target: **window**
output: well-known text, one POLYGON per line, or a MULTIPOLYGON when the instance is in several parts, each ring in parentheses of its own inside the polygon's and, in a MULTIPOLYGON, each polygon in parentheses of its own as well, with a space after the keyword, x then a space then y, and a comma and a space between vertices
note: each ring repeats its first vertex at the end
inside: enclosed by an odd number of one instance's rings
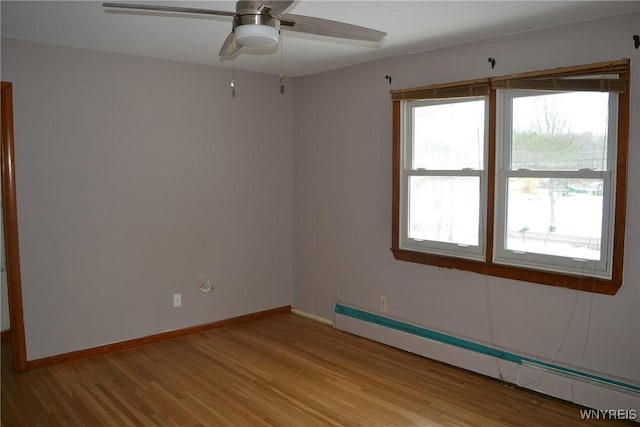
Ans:
POLYGON ((482 259, 484 248, 480 243, 484 238, 484 224, 481 218, 486 199, 484 165, 486 138, 488 97, 479 97, 409 102, 405 103, 405 134, 411 135, 406 141, 403 180, 404 197, 406 201, 407 217, 402 229, 403 247, 429 251, 448 255, 482 259), (459 117, 466 117, 463 123, 459 117))
POLYGON ((495 262, 605 278, 611 278, 610 223, 612 205, 611 200, 615 180, 611 173, 614 168, 615 147, 617 98, 616 93, 578 91, 570 92, 521 91, 500 90, 497 95, 500 114, 498 116, 498 152, 495 262))
POLYGON ((529 73, 504 77, 392 91, 394 121, 393 232, 392 252, 397 259, 473 271, 503 277, 612 294, 621 286, 626 195, 626 157, 628 142, 628 60, 614 62, 529 73))

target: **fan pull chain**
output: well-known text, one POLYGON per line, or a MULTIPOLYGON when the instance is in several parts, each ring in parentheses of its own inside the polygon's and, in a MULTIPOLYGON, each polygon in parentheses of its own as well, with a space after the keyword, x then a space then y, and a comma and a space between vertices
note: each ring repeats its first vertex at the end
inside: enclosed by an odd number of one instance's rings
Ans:
POLYGON ((280 94, 284 94, 285 92, 284 81, 284 77, 283 46, 283 38, 281 32, 280 34, 280 73, 279 77, 280 89, 280 94))
POLYGON ((230 84, 232 97, 235 97, 235 64, 233 59, 232 62, 232 79, 230 84))

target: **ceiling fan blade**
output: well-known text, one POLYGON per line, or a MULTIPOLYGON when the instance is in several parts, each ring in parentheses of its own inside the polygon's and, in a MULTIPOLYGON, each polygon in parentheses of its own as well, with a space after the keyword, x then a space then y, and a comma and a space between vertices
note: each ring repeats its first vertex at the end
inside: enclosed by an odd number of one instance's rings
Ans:
POLYGON ((280 16, 285 10, 295 2, 293 0, 289 1, 286 1, 278 0, 276 1, 271 1, 267 2, 268 6, 271 8, 271 12, 272 16, 280 16))
POLYGON ((387 33, 363 27, 331 20, 292 14, 284 14, 280 16, 281 24, 281 29, 298 32, 357 40, 376 42, 380 42, 386 37, 387 33))
POLYGON ((227 16, 233 17, 237 14, 235 12, 214 10, 207 9, 191 8, 169 6, 142 4, 120 3, 103 3, 103 7, 108 8, 139 10, 143 10, 163 12, 179 13, 208 15, 227 16))
POLYGON ((291 0, 239 0, 236 5, 236 12, 253 10, 254 11, 259 9, 264 6, 268 7, 272 16, 278 16, 286 10, 295 1, 291 0))
POLYGON ((219 56, 224 58, 225 57, 229 57, 234 55, 238 53, 243 46, 239 43, 238 43, 233 32, 231 32, 227 37, 224 42, 219 52, 219 56))

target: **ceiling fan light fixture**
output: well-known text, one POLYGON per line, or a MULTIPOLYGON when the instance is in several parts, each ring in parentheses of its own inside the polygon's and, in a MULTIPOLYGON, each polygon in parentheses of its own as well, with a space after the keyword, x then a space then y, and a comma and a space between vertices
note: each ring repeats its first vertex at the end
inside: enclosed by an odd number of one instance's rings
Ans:
MULTIPOLYGON (((281 24, 282 22, 285 30, 301 33, 365 41, 381 42, 386 36, 385 32, 379 31, 342 22, 307 16, 291 14, 282 14, 296 1, 292 0, 238 0, 236 4, 235 11, 206 9, 162 5, 123 3, 103 3, 104 8, 111 8, 138 11, 142 10, 163 13, 204 15, 228 17, 233 18, 232 31, 225 39, 219 52, 220 59, 238 56, 244 46, 260 48, 278 46, 281 24)), ((259 52, 244 51, 248 53, 263 53, 259 52)))
POLYGON ((279 30, 273 26, 258 24, 254 24, 252 25, 240 25, 235 27, 234 32, 236 41, 242 45, 248 47, 268 47, 276 45, 279 40, 279 30))

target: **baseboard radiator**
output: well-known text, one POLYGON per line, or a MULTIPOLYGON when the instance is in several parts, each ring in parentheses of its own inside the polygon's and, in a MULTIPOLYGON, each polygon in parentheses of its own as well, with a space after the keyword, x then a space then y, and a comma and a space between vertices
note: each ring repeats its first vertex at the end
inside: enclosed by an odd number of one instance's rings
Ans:
POLYGON ((341 330, 436 360, 505 381, 509 383, 581 405, 603 411, 617 410, 640 423, 640 384, 621 379, 523 355, 485 343, 439 331, 341 303, 336 303, 334 311, 334 327, 341 330))

